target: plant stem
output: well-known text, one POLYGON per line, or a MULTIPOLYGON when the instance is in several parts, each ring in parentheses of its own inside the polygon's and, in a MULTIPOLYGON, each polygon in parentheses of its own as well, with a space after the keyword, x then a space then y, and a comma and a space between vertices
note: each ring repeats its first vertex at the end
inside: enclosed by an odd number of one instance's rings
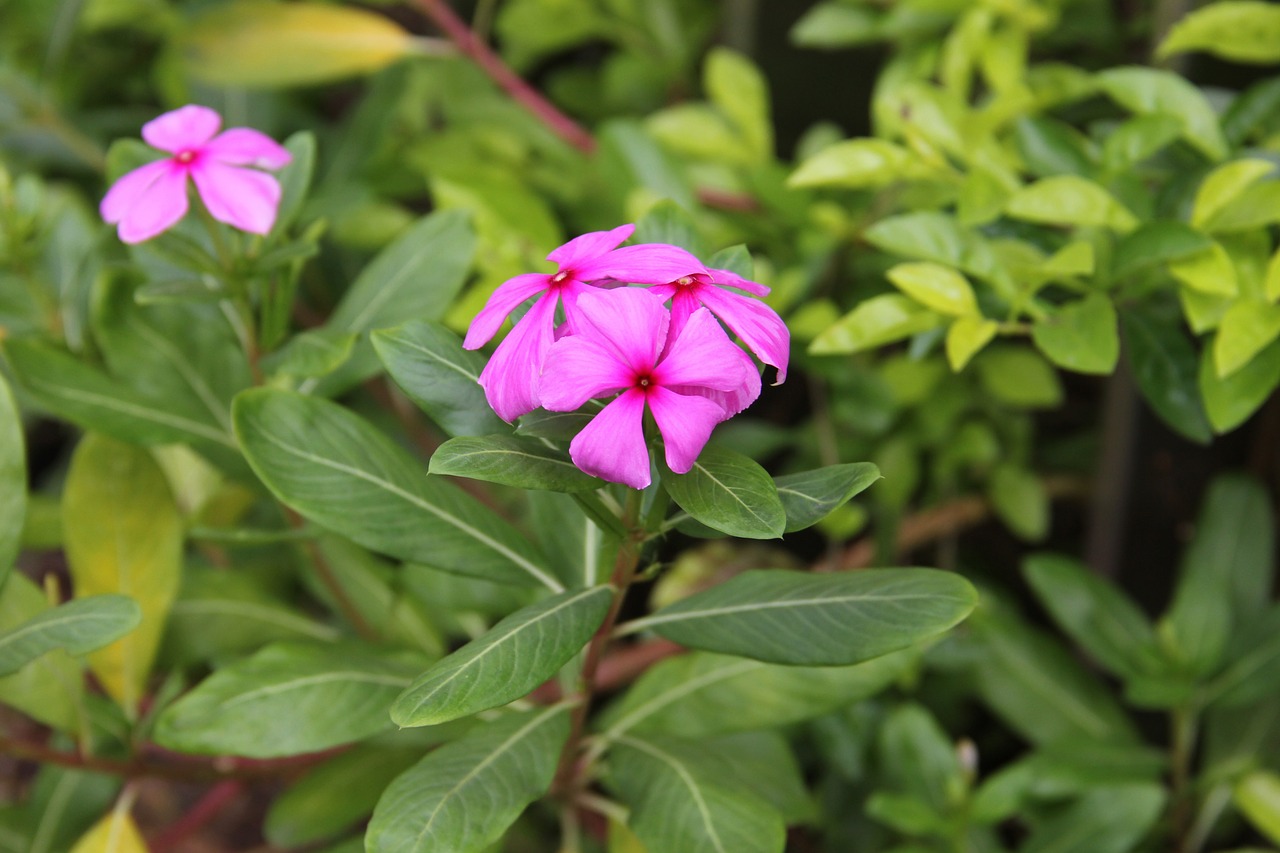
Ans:
MULTIPOLYGON (((320 581, 333 598, 340 612, 364 639, 375 641, 380 639, 379 635, 363 616, 339 581, 314 539, 303 539, 301 544, 307 553, 320 581)), ((281 504, 292 528, 300 531, 306 529, 306 523, 297 512, 281 504)))
POLYGON ((180 849, 187 839, 216 817, 220 811, 240 797, 245 792, 246 786, 241 780, 224 780, 214 786, 190 809, 161 833, 147 840, 151 853, 169 853, 180 849))
POLYGON ((1198 720, 1196 710, 1189 706, 1182 706, 1171 711, 1170 776, 1171 794, 1170 824, 1174 850, 1189 851, 1190 823, 1193 813, 1191 783, 1192 779, 1191 768, 1197 734, 1198 720))

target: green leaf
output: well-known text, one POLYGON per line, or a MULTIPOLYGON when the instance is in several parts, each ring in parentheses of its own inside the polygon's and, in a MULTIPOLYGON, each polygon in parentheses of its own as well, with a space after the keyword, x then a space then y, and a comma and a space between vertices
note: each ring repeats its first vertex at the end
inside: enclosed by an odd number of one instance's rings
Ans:
POLYGON ((1208 230, 1219 233, 1249 231, 1276 223, 1280 218, 1280 181, 1266 180, 1255 184, 1245 189, 1234 199, 1206 226, 1208 230))
POLYGON ((463 349, 461 340, 442 325, 428 321, 416 320, 402 326, 374 332, 371 337, 374 348, 392 378, 405 393, 444 430, 454 436, 498 434, 508 433, 511 429, 493 413, 478 382, 486 360, 480 353, 463 349))
POLYGON ((1089 140, 1065 122, 1040 116, 1020 117, 1014 124, 1013 140, 1028 170, 1039 178, 1062 175, 1073 175, 1086 178, 1095 170, 1089 140))
POLYGON ((886 786, 907 792, 926 804, 936 813, 944 813, 952 807, 966 785, 955 744, 926 708, 909 702, 896 708, 883 720, 879 734, 879 757, 886 779, 886 786))
POLYGON ((720 250, 713 255, 707 263, 708 267, 712 269, 721 269, 733 272, 745 279, 751 280, 754 274, 754 262, 750 252, 744 244, 736 244, 720 250))
POLYGON ((954 372, 960 372, 974 356, 978 354, 997 334, 1000 325, 995 322, 978 316, 959 317, 949 326, 945 342, 945 348, 949 365, 954 372))
POLYGON ((977 314, 978 308, 972 287, 964 276, 950 267, 928 262, 901 263, 887 271, 886 277, 903 292, 926 307, 944 314, 959 316, 977 314))
POLYGON ((1003 463, 992 472, 988 485, 988 496, 997 515, 1014 533, 1025 540, 1036 541, 1043 539, 1048 534, 1050 519, 1049 500, 1042 483, 1033 473, 1012 463, 1003 463))
POLYGON ((736 733, 713 738, 683 739, 679 740, 681 755, 697 762, 699 776, 711 783, 727 787, 745 787, 775 808, 788 824, 812 822, 817 817, 813 798, 807 789, 801 770, 786 735, 777 730, 736 733))
POLYGON ((544 585, 557 592, 564 588, 545 566, 538 552, 513 528, 449 483, 424 473, 419 463, 374 427, 337 404, 284 391, 256 389, 238 395, 233 410, 236 431, 250 465, 275 495, 307 518, 373 550, 450 571, 507 583, 544 585))
POLYGON ((1190 223, 1193 227, 1203 230, 1213 230, 1213 223, 1218 214, 1250 186, 1275 169, 1275 164, 1267 160, 1253 159, 1243 159, 1224 164, 1216 168, 1205 177, 1197 191, 1192 209, 1190 223))
POLYGON ((608 708, 601 721, 606 739, 630 731, 672 734, 693 738, 730 732, 773 728, 820 716, 880 692, 913 667, 920 654, 915 650, 905 650, 849 667, 804 667, 770 664, 744 658, 696 652, 669 658, 646 671, 618 702, 608 708))
MULTIPOLYGON (((25 713, 33 719, 59 730, 75 733, 83 732, 88 723, 82 706, 85 680, 82 666, 61 649, 45 654, 24 666, 16 674, 0 677, 0 702, 25 713)), ((13 572, 0 587, 0 629, 13 630, 51 610, 45 595, 24 573, 13 572)))
POLYGON ((88 655, 88 664, 107 692, 132 717, 137 710, 181 576, 183 556, 183 522, 164 473, 146 450, 91 433, 82 438, 72 457, 62 500, 66 555, 77 598, 119 593, 135 600, 141 611, 141 623, 121 639, 88 655))
POLYGON ((1076 372, 1106 375, 1114 370, 1119 357, 1119 338, 1116 313, 1110 299, 1106 295, 1094 293, 1081 300, 1068 304, 1055 313, 1036 321, 1032 329, 1032 338, 1038 348, 1056 365, 1076 372))
POLYGON ((842 141, 826 147, 805 160, 788 179, 788 186, 799 188, 821 187, 859 189, 878 188, 900 181, 928 176, 930 170, 915 153, 897 144, 880 139, 864 138, 842 141))
POLYGON ((1240 368, 1227 377, 1220 377, 1215 364, 1214 346, 1206 346, 1200 356, 1199 387, 1208 419, 1215 432, 1221 434, 1231 431, 1246 421, 1269 397, 1280 382, 1280 342, 1273 342, 1240 368))
POLYGON ((1209 237, 1183 223, 1174 221, 1156 221, 1147 223, 1118 239, 1112 258, 1111 267, 1112 277, 1119 280, 1140 271, 1165 263, 1186 259, 1209 250, 1215 245, 1209 237))
POLYGON ((143 615, 136 601, 121 595, 98 595, 72 601, 41 613, 18 627, 0 634, 0 676, 9 675, 50 651, 61 648, 74 655, 81 655, 110 643, 137 626, 143 615))
POLYGON ((1199 396, 1196 375, 1198 370, 1197 357, 1191 344, 1177 324, 1152 312, 1133 310, 1120 314, 1131 369, 1140 391, 1156 413, 1175 431, 1192 441, 1207 444, 1211 438, 1211 430, 1199 396))
POLYGON ((1149 621, 1142 612, 1118 587, 1095 574, 1076 561, 1064 556, 1046 553, 1029 556, 1023 563, 1023 575, 1042 604, 1061 628, 1092 657, 1112 672, 1126 677, 1142 673, 1155 663, 1155 634, 1149 621))
POLYGON ((664 243, 685 249, 697 257, 704 257, 705 246, 692 215, 684 208, 671 199, 663 199, 653 206, 637 223, 632 238, 632 243, 664 243))
POLYGON ((1245 300, 1234 303, 1223 315, 1213 346, 1214 362, 1218 378, 1228 377, 1246 365, 1260 352, 1280 337, 1280 306, 1259 300, 1245 300))
POLYGON ((744 139, 758 162, 768 162, 774 158, 773 124, 770 111, 768 85, 766 79, 748 57, 724 47, 713 47, 707 55, 704 71, 704 87, 710 100, 733 124, 744 139))
POLYGON ((1020 408, 1054 408, 1062 402, 1063 394, 1061 384, 1055 371, 1039 354, 1029 348, 1002 346, 987 349, 975 363, 980 381, 984 389, 1001 402, 1020 408))
POLYGON ((387 789, 374 812, 366 836, 367 853, 481 853, 497 840, 533 800, 543 795, 549 787, 570 728, 567 707, 560 705, 521 714, 513 714, 476 728, 457 741, 442 746, 398 778, 387 789))
POLYGON ((863 235, 870 244, 886 252, 913 259, 929 261, 959 269, 969 274, 989 280, 999 279, 1003 273, 989 242, 978 232, 962 227, 951 215, 929 211, 902 214, 882 219, 866 230, 863 235))
POLYGON ((1268 133, 1280 108, 1280 78, 1273 77, 1253 84, 1232 100, 1222 117, 1222 126, 1225 136, 1233 147, 1239 147, 1252 136, 1268 133))
POLYGON ((1233 793, 1234 802, 1250 823, 1274 843, 1280 844, 1280 776, 1268 770, 1256 770, 1242 778, 1236 784, 1233 793))
POLYGON ((156 742, 175 750, 208 754, 228 754, 267 758, 313 752, 366 738, 391 727, 388 710, 397 695, 410 683, 416 661, 358 644, 278 642, 220 669, 164 711, 156 723, 156 742))
POLYGON ((1257 0, 1227 0, 1190 12, 1174 25, 1156 51, 1158 59, 1189 51, 1204 51, 1224 59, 1244 63, 1270 65, 1280 61, 1280 9, 1270 3, 1257 0))
POLYGON ((568 591, 512 613, 475 641, 440 661, 422 674, 397 699, 391 710, 391 718, 402 727, 435 725, 509 703, 524 696, 551 677, 586 645, 603 621, 615 593, 611 587, 599 586, 589 589, 568 591))
POLYGON ((978 596, 970 584, 955 574, 926 569, 893 569, 824 574, 777 570, 750 570, 708 590, 691 596, 627 625, 627 632, 645 629, 692 648, 790 665, 849 665, 904 648, 939 634, 961 621, 974 608, 978 596))
POLYGON ((839 2, 821 2, 810 8, 793 26, 790 32, 790 42, 800 47, 819 49, 838 49, 873 42, 882 39, 879 14, 868 8, 849 6, 839 2))
POLYGON ((1225 658, 1228 662, 1221 672, 1215 675, 1196 698, 1205 704, 1220 708, 1247 706, 1280 693, 1280 607, 1273 606, 1259 618, 1251 618, 1245 630, 1236 631, 1225 658))
POLYGON ((564 452, 537 439, 514 436, 464 436, 450 439, 442 444, 431 457, 429 470, 431 474, 458 476, 520 488, 568 492, 587 491, 603 486, 602 481, 581 471, 564 452))
POLYGON ((1218 123, 1217 116, 1201 91, 1180 76, 1168 71, 1133 66, 1109 69, 1094 76, 1109 97, 1125 108, 1139 115, 1166 114, 1177 119, 1181 124, 1183 137, 1212 161, 1222 160, 1227 155, 1227 144, 1218 123))
POLYGON ((21 416, 6 378, 0 373, 0 587, 2 587, 19 551, 27 513, 28 491, 25 438, 21 416))
POLYGON ((1006 205, 1006 213, 1012 217, 1038 223, 1057 225, 1104 227, 1127 233, 1139 224, 1137 218, 1105 189, 1091 180, 1074 175, 1061 175, 1042 179, 1015 192, 1006 205))
POLYGON ((273 230, 276 235, 281 234, 292 225, 301 211, 312 183, 315 167, 317 145, 314 134, 309 131, 299 131, 288 137, 283 144, 293 159, 278 175, 281 191, 281 199, 273 230))
POLYGON ((879 470, 874 464, 864 462, 840 464, 775 478, 774 482, 786 516, 785 532, 789 533, 808 528, 821 520, 881 478, 879 470))
POLYGON ((338 332, 325 328, 317 328, 297 334, 280 349, 262 359, 262 368, 273 376, 285 376, 299 378, 316 378, 324 376, 336 370, 351 357, 358 335, 350 332, 338 332))
POLYGON ((1168 265, 1169 272, 1177 279, 1188 287, 1198 292, 1211 295, 1232 297, 1238 294, 1238 283, 1234 265, 1230 256, 1221 244, 1213 243, 1207 250, 1185 257, 1170 261, 1168 265))
POLYGON ((727 534, 744 538, 767 539, 782 537, 786 523, 785 511, 772 478, 757 463, 742 455, 720 447, 710 446, 703 450, 688 473, 676 474, 664 468, 662 481, 672 498, 682 509, 699 522, 727 534))
POLYGON ((898 294, 882 294, 863 301, 858 306, 820 334, 810 345, 809 352, 814 355, 839 355, 853 353, 891 343, 938 326, 943 320, 937 313, 921 308, 916 301, 898 294))
POLYGON ((1107 137, 1103 144, 1103 160, 1110 172, 1117 174, 1126 172, 1178 139, 1182 132, 1182 122, 1173 116, 1161 113, 1153 113, 1132 118, 1122 124, 1107 137))
POLYGON ((708 780, 700 769, 699 757, 682 755, 681 743, 675 739, 621 737, 610 750, 609 781, 632 811, 628 824, 648 849, 682 853, 740 853, 781 853, 785 846, 785 827, 781 815, 767 802, 740 785, 730 788, 708 780))
POLYGON ((1126 853, 1145 838, 1160 816, 1166 800, 1165 789, 1158 783, 1105 786, 1092 790, 1039 824, 1019 849, 1024 853, 1126 853))

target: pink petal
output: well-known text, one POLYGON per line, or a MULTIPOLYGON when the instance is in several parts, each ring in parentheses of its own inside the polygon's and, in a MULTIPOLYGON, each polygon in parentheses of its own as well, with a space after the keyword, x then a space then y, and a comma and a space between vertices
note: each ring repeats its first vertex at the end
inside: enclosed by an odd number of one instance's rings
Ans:
POLYGON ((667 464, 673 472, 682 474, 688 472, 709 438, 714 427, 724 418, 724 412, 715 402, 700 396, 685 396, 662 387, 657 387, 650 390, 647 401, 664 440, 667 464))
POLYGON ((698 296, 702 302, 732 329, 761 361, 777 368, 777 385, 785 381, 789 361, 790 335, 785 322, 772 308, 757 299, 710 286, 698 287, 698 296))
POLYGON ((713 402, 723 409, 722 420, 730 418, 744 410, 758 398, 761 392, 762 385, 758 369, 747 353, 738 348, 737 351, 744 368, 744 383, 728 391, 718 390, 704 386, 676 385, 663 386, 679 394, 701 396, 713 402))
POLYGON ((670 346, 662 361, 653 372, 653 378, 657 384, 664 386, 699 386, 724 391, 735 391, 748 383, 749 379, 744 364, 745 354, 731 342, 719 324, 707 309, 701 307, 693 313, 685 327, 670 346))
POLYGON ((713 281, 717 284, 731 286, 761 297, 767 296, 771 291, 770 287, 742 278, 729 270, 708 269, 713 281))
MULTIPOLYGON (((685 286, 675 285, 676 289, 672 297, 671 316, 671 325, 668 335, 668 349, 681 333, 692 315, 701 305, 696 295, 696 288, 685 286)), ((650 288, 652 293, 655 288, 650 288)))
POLYGON ((561 270, 575 269, 580 265, 610 251, 629 238, 634 231, 635 225, 627 224, 608 231, 589 232, 571 240, 553 251, 547 256, 547 260, 557 263, 561 270))
POLYGON ((539 383, 545 356, 552 341, 556 300, 552 295, 537 301, 499 345, 479 377, 479 383, 484 387, 488 403, 500 417, 509 423, 540 406, 539 383))
POLYGON ((133 244, 145 241, 159 234, 176 224, 188 212, 187 181, 187 171, 166 162, 170 168, 161 174, 143 191, 134 198, 128 209, 123 210, 118 226, 119 237, 123 242, 133 244))
POLYGON ((609 289, 586 283, 573 279, 567 279, 559 285, 559 292, 566 322, 567 333, 575 334, 579 332, 578 319, 580 315, 577 306, 578 298, 584 294, 604 291, 609 289))
POLYGON ((620 248, 574 267, 579 278, 585 281, 610 278, 615 280, 642 284, 667 284, 682 277, 708 273, 705 268, 692 254, 678 247, 665 244, 642 244, 620 248))
POLYGON ((616 290, 583 293, 577 300, 573 325, 579 334, 596 342, 632 371, 632 375, 649 373, 654 367, 666 341, 669 316, 660 299, 646 290, 635 288, 621 288, 616 290))
POLYGON ((632 388, 610 403, 587 424, 570 443, 570 455, 576 465, 585 472, 612 482, 622 483, 637 489, 643 489, 651 483, 649 457, 642 426, 645 398, 644 392, 632 388))
POLYGON ((166 159, 144 165, 121 176, 110 189, 100 204, 100 214, 107 223, 115 224, 121 221, 154 183, 167 173, 177 168, 172 160, 166 159))
POLYGON ((221 118, 217 112, 209 108, 196 105, 188 105, 160 116, 145 124, 142 129, 142 136, 148 144, 160 150, 174 154, 201 146, 212 138, 221 125, 221 118))
POLYGON ((205 159, 198 162, 191 171, 201 199, 214 218, 246 232, 266 235, 274 224, 282 190, 274 177, 256 170, 225 165, 214 160, 205 159))
POLYGON ((248 128, 232 128, 220 134, 208 142, 203 148, 203 152, 224 164, 240 166, 252 166, 274 170, 282 168, 291 162, 292 157, 286 149, 264 134, 256 130, 248 128))
POLYGON ((551 276, 544 274, 522 274, 509 279, 499 286, 489 298, 485 305, 472 321, 463 344, 465 349, 477 349, 489 341, 496 333, 509 314, 530 297, 547 290, 551 276))
POLYGON ((597 342, 581 336, 568 336, 553 343, 547 352, 539 387, 542 406, 551 411, 575 411, 589 399, 607 395, 631 387, 635 381, 635 373, 597 342))

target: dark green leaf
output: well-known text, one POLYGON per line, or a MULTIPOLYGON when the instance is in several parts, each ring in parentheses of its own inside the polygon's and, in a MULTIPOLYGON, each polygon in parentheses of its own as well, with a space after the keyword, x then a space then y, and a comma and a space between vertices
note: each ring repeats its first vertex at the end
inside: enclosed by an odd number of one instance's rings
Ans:
POLYGON ((351 356, 357 337, 354 333, 338 332, 325 328, 319 328, 300 333, 293 337, 280 349, 272 353, 262 360, 262 368, 274 376, 286 376, 300 378, 317 378, 328 374, 339 368, 351 356))
POLYGON ((432 456, 429 469, 432 474, 458 476, 520 488, 567 492, 592 490, 604 485, 602 481, 581 471, 564 452, 536 439, 513 436, 463 436, 450 439, 441 445, 432 456))
POLYGON ((1237 641, 1232 643, 1227 666, 1208 683, 1201 698, 1206 703, 1211 702, 1223 707, 1244 705, 1280 694, 1280 607, 1273 606, 1247 629, 1239 633, 1237 641))
POLYGON ((1019 118, 1015 123, 1013 138, 1019 153, 1030 172, 1037 177, 1047 177, 1056 175, 1069 174, 1086 177, 1092 173, 1094 167, 1087 139, 1068 125, 1058 120, 1039 116, 1019 118))
POLYGON ((988 496, 997 515, 1014 533, 1025 540, 1037 541, 1047 536, 1050 520, 1049 499, 1043 484, 1035 474, 1011 463, 1002 463, 992 472, 988 485, 988 496))
POLYGON ((888 785, 908 793, 925 803, 936 813, 944 813, 954 804, 957 797, 965 788, 964 772, 958 759, 955 744, 930 713, 922 705, 906 704, 893 710, 884 720, 879 735, 879 752, 888 785))
POLYGON ((775 484, 786 515, 786 533, 807 528, 821 520, 882 477, 876 465, 864 462, 840 464, 775 478, 775 484))
POLYGON ((1280 112, 1280 78, 1271 78, 1252 85, 1232 101, 1222 118, 1222 128, 1226 137, 1233 147, 1238 147, 1251 136, 1258 132, 1263 132, 1272 126, 1280 112))
POLYGON ((687 474, 675 474, 664 468, 663 483, 674 501, 694 519, 724 533, 744 538, 767 539, 781 537, 786 525, 785 512, 772 479, 758 464, 744 456, 722 448, 707 446, 687 474))
POLYGON ((1175 431, 1192 441, 1208 444, 1212 434, 1198 391, 1196 354, 1185 334, 1176 324, 1151 312, 1132 310, 1120 314, 1132 372, 1140 391, 1156 413, 1175 431))
POLYGON ((281 199, 274 228, 276 234, 282 233, 292 224, 301 210, 311 184, 314 171, 316 154, 316 139, 310 131, 298 131, 285 140, 284 146, 291 155, 293 160, 280 172, 278 179, 281 187, 281 199))
POLYGON ((1133 848, 1143 839, 1159 817, 1167 797, 1161 784, 1150 783, 1104 787, 1088 792, 1069 806, 1039 824, 1020 849, 1024 853, 1124 853, 1133 848))
POLYGON ((687 250, 697 257, 703 257, 705 247, 692 217, 687 210, 670 199, 664 199, 649 210, 637 224, 632 240, 636 243, 660 243, 674 245, 687 250))
POLYGON ((549 572, 535 549, 513 528, 448 482, 426 475, 419 463, 374 427, 342 407, 328 401, 270 389, 256 389, 237 396, 234 409, 235 429, 251 466, 278 497, 307 518, 378 552, 456 572, 508 583, 544 585, 556 592, 564 588, 549 572))
POLYGON ((1183 223, 1174 221, 1155 221, 1144 224, 1136 230, 1124 236, 1118 241, 1112 258, 1111 271, 1113 278, 1120 280, 1136 272, 1167 262, 1188 258, 1210 249, 1214 243, 1209 237, 1183 223))
POLYGON ((143 614, 134 600, 123 595, 96 595, 72 601, 46 611, 13 629, 0 634, 0 676, 9 675, 53 649, 64 648, 72 655, 80 655, 108 644, 137 626, 143 614))
POLYGON ((1200 356, 1199 386, 1207 416, 1215 432, 1219 434, 1229 432, 1244 423, 1270 396, 1280 382, 1280 342, 1273 342, 1242 367, 1225 377, 1219 377, 1212 346, 1206 346, 1200 356))

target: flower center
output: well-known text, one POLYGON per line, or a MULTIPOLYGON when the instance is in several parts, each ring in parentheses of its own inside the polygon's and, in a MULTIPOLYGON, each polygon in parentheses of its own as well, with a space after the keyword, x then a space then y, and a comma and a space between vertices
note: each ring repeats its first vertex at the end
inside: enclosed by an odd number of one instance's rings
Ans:
POLYGON ((183 150, 176 154, 174 158, 175 161, 181 164, 190 164, 196 157, 196 152, 192 150, 183 150))
POLYGON ((682 286, 688 286, 694 283, 693 277, 685 276, 678 279, 675 284, 682 286))
POLYGON ((653 385, 653 380, 649 374, 639 374, 636 379, 636 387, 642 390, 646 390, 653 385))
POLYGON ((551 280, 551 284, 562 284, 569 276, 569 271, 560 271, 553 276, 551 280))

